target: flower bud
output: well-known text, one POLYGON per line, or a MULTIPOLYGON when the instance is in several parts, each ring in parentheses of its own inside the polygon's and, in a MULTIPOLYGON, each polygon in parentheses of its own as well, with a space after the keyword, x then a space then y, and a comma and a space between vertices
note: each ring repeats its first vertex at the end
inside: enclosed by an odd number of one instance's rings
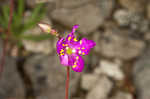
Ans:
POLYGON ((51 32, 51 28, 50 25, 43 23, 39 23, 38 25, 41 29, 42 31, 46 33, 50 33, 51 32))

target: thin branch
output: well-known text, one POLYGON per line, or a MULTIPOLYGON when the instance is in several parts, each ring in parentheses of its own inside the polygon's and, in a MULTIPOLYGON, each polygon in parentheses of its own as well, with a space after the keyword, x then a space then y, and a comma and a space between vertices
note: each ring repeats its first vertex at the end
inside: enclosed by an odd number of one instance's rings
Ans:
POLYGON ((6 33, 5 31, 6 35, 6 39, 4 39, 3 48, 1 59, 0 66, 0 74, 3 70, 3 69, 5 62, 5 57, 7 52, 8 40, 11 33, 11 27, 13 15, 14 5, 14 0, 10 0, 10 10, 9 19, 7 31, 6 33))
POLYGON ((10 0, 10 13, 8 26, 8 30, 7 34, 10 35, 11 31, 11 27, 13 16, 14 4, 14 0, 10 0))
POLYGON ((71 67, 67 66, 67 73, 66 86, 66 98, 64 99, 68 99, 69 97, 69 93, 68 95, 69 91, 69 84, 70 72, 70 68, 71 67))

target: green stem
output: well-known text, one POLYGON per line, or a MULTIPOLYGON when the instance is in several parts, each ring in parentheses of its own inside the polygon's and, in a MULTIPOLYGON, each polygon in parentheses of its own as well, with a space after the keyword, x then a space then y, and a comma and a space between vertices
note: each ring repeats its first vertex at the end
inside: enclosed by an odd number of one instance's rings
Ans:
POLYGON ((9 21, 8 25, 7 32, 5 32, 7 36, 6 35, 6 39, 4 39, 3 48, 1 59, 0 66, 0 74, 3 70, 3 69, 5 62, 5 58, 7 51, 8 41, 11 31, 11 27, 13 14, 14 4, 14 0, 10 0, 10 10, 9 21))
POLYGON ((69 84, 70 72, 70 68, 71 67, 67 66, 67 74, 66 87, 66 98, 64 99, 69 99, 69 84))

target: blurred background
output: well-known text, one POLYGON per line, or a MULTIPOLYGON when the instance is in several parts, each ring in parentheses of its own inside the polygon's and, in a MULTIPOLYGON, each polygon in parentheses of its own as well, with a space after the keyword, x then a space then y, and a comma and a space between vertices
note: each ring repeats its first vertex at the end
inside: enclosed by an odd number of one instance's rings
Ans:
POLYGON ((82 36, 95 41, 96 45, 91 51, 89 55, 83 57, 85 62, 84 72, 80 73, 74 72, 71 69, 70 86, 70 99, 150 99, 150 22, 150 0, 0 0, 0 72, 0 99, 65 99, 65 91, 66 69, 61 65, 56 52, 56 43, 58 39, 51 35, 42 32, 37 25, 40 21, 51 25, 52 28, 57 30, 62 35, 66 35, 70 32, 73 25, 78 24, 80 25, 76 33, 77 38, 81 40, 82 36))

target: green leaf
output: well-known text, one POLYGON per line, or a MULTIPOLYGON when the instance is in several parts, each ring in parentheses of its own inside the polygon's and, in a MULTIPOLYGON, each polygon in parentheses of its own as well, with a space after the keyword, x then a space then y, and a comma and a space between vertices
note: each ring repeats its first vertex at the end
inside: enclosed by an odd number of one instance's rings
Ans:
POLYGON ((52 36, 49 34, 42 34, 38 35, 21 35, 20 38, 21 39, 34 41, 38 41, 47 40, 51 38, 52 36))
POLYGON ((7 34, 3 32, 3 33, 0 34, 0 37, 4 39, 7 37, 7 34))
POLYGON ((43 4, 38 4, 40 5, 36 5, 38 6, 32 11, 31 16, 28 21, 24 24, 24 28, 23 31, 25 31, 32 28, 37 25, 38 22, 42 19, 45 14, 45 7, 44 9, 43 4))
POLYGON ((18 0, 18 4, 17 13, 19 17, 22 17, 24 10, 24 0, 18 0))
POLYGON ((0 16, 0 26, 2 26, 5 30, 7 27, 7 25, 3 17, 4 16, 0 16))
POLYGON ((21 30, 23 29, 20 27, 23 27, 22 21, 23 17, 22 19, 24 11, 24 0, 18 0, 18 4, 17 11, 14 12, 13 17, 12 31, 14 32, 14 35, 18 35, 18 33, 22 33, 21 30))
POLYGON ((7 21, 9 20, 9 6, 3 6, 2 9, 2 13, 6 22, 7 21))
POLYGON ((17 41, 17 45, 20 49, 23 45, 23 43, 19 41, 18 43, 17 41))
POLYGON ((8 25, 9 17, 9 6, 6 5, 2 7, 2 16, 4 17, 0 17, 3 19, 0 21, 4 21, 2 22, 5 29, 8 25))

